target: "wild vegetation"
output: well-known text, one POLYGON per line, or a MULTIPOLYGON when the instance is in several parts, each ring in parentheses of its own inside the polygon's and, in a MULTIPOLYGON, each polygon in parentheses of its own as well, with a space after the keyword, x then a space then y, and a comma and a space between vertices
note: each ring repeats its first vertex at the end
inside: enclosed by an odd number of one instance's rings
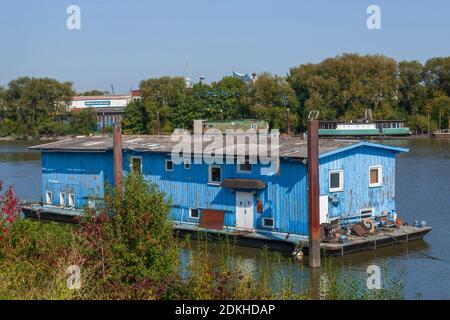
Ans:
POLYGON ((36 78, 22 77, 9 82, 7 88, 0 88, 0 136, 11 136, 19 138, 46 136, 55 136, 73 134, 80 134, 89 133, 96 129, 96 117, 94 110, 86 110, 82 112, 69 112, 69 106, 74 93, 71 83, 67 82, 61 83, 56 80, 47 78, 36 78))
POLYGON ((382 289, 373 291, 367 289, 365 277, 354 276, 350 270, 341 270, 330 259, 324 259, 325 266, 315 277, 300 264, 291 262, 288 268, 281 264, 281 255, 262 250, 262 262, 257 270, 249 270, 244 261, 235 254, 235 246, 232 238, 211 244, 204 235, 199 235, 201 240, 176 239, 168 219, 170 204, 154 185, 148 184, 139 176, 130 175, 125 179, 123 191, 108 189, 103 199, 96 202, 94 208, 86 208, 85 214, 78 225, 39 222, 19 218, 18 201, 12 188, 8 188, 0 198, 0 299, 399 299, 403 297, 401 273, 385 279, 382 289), (68 266, 79 266, 81 283, 79 289, 70 289, 72 273, 68 273, 68 266), (183 262, 182 253, 188 253, 188 260, 183 262), (294 277, 300 273, 306 276, 294 277), (275 267, 280 272, 273 272, 275 267))
MULTIPOLYGON (((191 128, 193 119, 234 119, 253 118, 267 120, 272 128, 287 129, 287 113, 289 112, 291 128, 297 132, 305 131, 307 114, 311 110, 320 110, 320 119, 326 120, 363 118, 365 108, 372 108, 374 119, 406 119, 408 125, 414 132, 433 131, 439 128, 447 128, 450 115, 450 57, 435 57, 423 64, 418 61, 398 61, 381 55, 369 55, 345 54, 314 64, 303 64, 297 67, 292 67, 286 77, 264 73, 259 74, 255 82, 246 83, 229 75, 211 84, 197 83, 188 89, 182 77, 168 77, 154 78, 141 81, 140 87, 143 97, 141 101, 131 102, 126 109, 124 124, 125 133, 157 133, 157 114, 160 120, 160 132, 169 133, 175 128, 191 128)), ((95 114, 91 109, 81 113, 69 111, 68 107, 74 92, 71 83, 61 83, 53 79, 23 77, 11 81, 6 88, 0 88, 0 136, 14 136, 18 137, 73 134, 86 134, 96 131, 95 114)), ((91 95, 104 95, 107 91, 91 90, 80 94, 91 95)))

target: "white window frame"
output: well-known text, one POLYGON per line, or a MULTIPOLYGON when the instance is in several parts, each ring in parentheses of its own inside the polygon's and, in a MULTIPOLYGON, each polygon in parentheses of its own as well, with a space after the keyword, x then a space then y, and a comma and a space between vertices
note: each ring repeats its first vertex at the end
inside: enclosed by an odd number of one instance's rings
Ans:
POLYGON ((223 176, 222 175, 222 169, 221 165, 209 165, 208 168, 208 184, 210 184, 219 185, 222 181, 223 176), (214 168, 219 168, 220 170, 220 181, 212 181, 212 169, 214 168))
POLYGON ((200 218, 200 209, 191 207, 190 209, 189 207, 189 217, 190 219, 194 219, 199 220, 200 218), (198 214, 198 217, 196 217, 192 216, 192 210, 197 210, 198 214))
POLYGON ((191 166, 191 161, 187 159, 183 161, 184 169, 186 170, 190 170, 191 166))
POLYGON ((253 165, 251 163, 247 163, 247 159, 246 162, 242 164, 241 163, 237 163, 237 172, 240 173, 247 174, 251 174, 253 170, 253 165), (244 164, 247 164, 251 166, 251 170, 247 171, 248 170, 242 170, 240 166, 244 164))
POLYGON ((174 166, 175 166, 174 162, 170 159, 166 159, 165 162, 165 171, 170 172, 174 171, 174 166), (168 163, 171 162, 172 164, 172 169, 168 169, 168 163))
POLYGON ((68 206, 71 207, 75 207, 75 194, 73 193, 69 193, 68 196, 68 206))
POLYGON ((143 163, 142 158, 141 156, 130 156, 130 171, 134 173, 133 162, 134 159, 139 159, 140 161, 140 173, 142 176, 143 169, 142 171, 143 167, 143 163))
POLYGON ((328 182, 329 186, 329 191, 332 192, 342 192, 344 189, 344 170, 340 169, 338 170, 330 170, 329 173, 328 178, 329 178, 328 182), (340 184, 338 188, 332 188, 331 185, 331 175, 337 173, 339 174, 339 180, 340 184))
POLYGON ((271 229, 275 228, 275 222, 274 218, 266 217, 261 218, 263 219, 262 222, 263 227, 268 228, 273 228, 271 229), (265 224, 267 223, 264 223, 268 220, 272 220, 272 226, 269 226, 265 224))
POLYGON ((369 187, 373 188, 376 187, 381 187, 383 183, 382 166, 383 165, 372 165, 374 166, 369 166, 369 187), (370 180, 371 176, 371 173, 370 175, 372 169, 378 169, 378 182, 372 184, 370 180))
POLYGON ((50 204, 49 205, 53 204, 53 196, 52 192, 48 191, 46 191, 46 204, 50 204))
POLYGON ((66 201, 66 193, 64 192, 60 192, 59 195, 59 205, 65 207, 66 207, 67 202, 66 201))

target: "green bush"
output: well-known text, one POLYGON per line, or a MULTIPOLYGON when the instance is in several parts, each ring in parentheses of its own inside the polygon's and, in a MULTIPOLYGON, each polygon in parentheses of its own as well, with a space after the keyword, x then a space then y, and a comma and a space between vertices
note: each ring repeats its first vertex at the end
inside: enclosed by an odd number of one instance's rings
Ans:
POLYGON ((257 268, 248 268, 246 261, 237 255, 234 238, 230 237, 218 242, 210 243, 207 234, 199 234, 199 241, 176 240, 169 219, 170 203, 155 185, 147 183, 141 176, 130 175, 125 178, 123 190, 114 190, 107 186, 104 198, 93 208, 86 208, 86 213, 78 226, 18 219, 0 232, 0 299, 359 299, 399 299, 403 297, 402 273, 393 277, 385 276, 382 290, 368 291, 364 277, 355 276, 351 269, 338 269, 333 260, 325 257, 323 267, 315 272, 303 268, 303 264, 289 260, 287 266, 280 254, 262 250, 257 268), (67 289, 67 267, 77 265, 81 270, 81 290, 71 290, 67 289), (182 246, 190 255, 188 263, 181 265, 182 246), (294 273, 306 274, 305 280, 301 277, 300 283, 294 281, 294 273))
POLYGON ((67 276, 65 272, 68 266, 75 262, 71 246, 73 235, 71 226, 54 223, 42 223, 34 221, 19 219, 13 223, 11 229, 1 235, 0 246, 0 299, 63 299, 70 298, 71 294, 65 284, 67 276))
POLYGON ((107 187, 104 201, 94 209, 86 209, 86 217, 81 220, 81 228, 77 230, 77 239, 78 245, 85 258, 83 266, 92 269, 99 279, 104 292, 110 294, 112 298, 122 297, 133 298, 149 298, 147 290, 136 296, 136 292, 150 286, 154 286, 169 277, 175 276, 177 271, 179 250, 173 235, 171 223, 169 221, 170 203, 166 201, 164 194, 158 191, 155 185, 149 184, 139 175, 130 175, 125 178, 123 191, 107 187))

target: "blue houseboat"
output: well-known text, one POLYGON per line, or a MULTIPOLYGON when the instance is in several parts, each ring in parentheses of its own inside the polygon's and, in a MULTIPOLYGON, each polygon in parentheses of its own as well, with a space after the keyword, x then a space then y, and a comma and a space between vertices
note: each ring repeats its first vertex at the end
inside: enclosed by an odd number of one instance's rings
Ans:
MULTIPOLYGON (((177 165, 171 159, 171 152, 174 145, 169 136, 122 136, 122 159, 124 176, 133 170, 143 175, 146 180, 156 184, 172 201, 173 205, 170 217, 174 224, 174 228, 184 232, 204 231, 213 234, 232 233, 248 241, 266 241, 291 247, 308 240, 307 179, 307 141, 297 137, 287 137, 280 139, 278 168, 276 173, 261 176, 261 164, 197 164, 188 161, 177 165)), ((319 140, 320 213, 320 223, 328 223, 337 219, 359 221, 363 219, 395 214, 395 168, 396 156, 408 149, 379 144, 352 140, 319 140)), ((114 184, 113 137, 104 135, 79 137, 32 147, 42 152, 42 204, 25 207, 26 212, 39 215, 48 214, 64 217, 79 215, 93 196, 101 197, 106 183, 114 184)))

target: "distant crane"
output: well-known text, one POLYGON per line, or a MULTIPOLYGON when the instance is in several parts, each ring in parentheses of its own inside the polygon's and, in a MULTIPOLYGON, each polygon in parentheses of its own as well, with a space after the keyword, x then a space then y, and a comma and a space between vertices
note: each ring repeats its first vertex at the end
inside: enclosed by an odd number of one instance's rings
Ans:
POLYGON ((115 95, 115 92, 113 84, 111 84, 111 86, 112 94, 115 95))

